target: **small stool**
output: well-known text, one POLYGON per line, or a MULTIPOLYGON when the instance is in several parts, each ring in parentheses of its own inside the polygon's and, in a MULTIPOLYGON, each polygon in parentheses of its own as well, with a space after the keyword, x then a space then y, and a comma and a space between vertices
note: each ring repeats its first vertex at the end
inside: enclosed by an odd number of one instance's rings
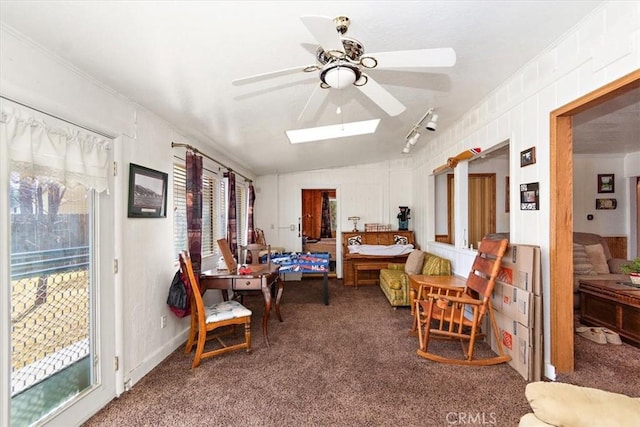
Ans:
POLYGON ((388 262, 383 263, 379 262, 369 262, 365 263, 354 263, 354 276, 355 288, 358 289, 359 281, 360 281, 359 276, 359 271, 378 271, 378 272, 382 269, 386 268, 388 266, 388 262))

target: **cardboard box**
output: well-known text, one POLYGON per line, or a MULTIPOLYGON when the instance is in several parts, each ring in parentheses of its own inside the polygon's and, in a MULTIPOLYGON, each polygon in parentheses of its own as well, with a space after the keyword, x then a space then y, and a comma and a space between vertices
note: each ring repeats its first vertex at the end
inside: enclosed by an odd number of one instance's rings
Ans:
POLYGON ((497 279, 499 282, 509 284, 524 290, 532 292, 536 295, 541 295, 542 290, 541 281, 540 258, 540 248, 537 246, 513 244, 509 246, 502 260, 502 267, 497 279))
POLYGON ((534 323, 534 313, 533 309, 534 297, 533 293, 524 290, 508 284, 500 284, 497 295, 494 287, 494 294, 496 298, 500 298, 500 303, 494 304, 494 309, 504 314, 509 318, 517 321, 526 327, 533 327, 534 323))
MULTIPOLYGON (((507 363, 518 372, 524 379, 529 380, 533 377, 533 366, 532 361, 533 351, 531 343, 532 339, 531 330, 513 319, 506 317, 503 313, 495 312, 496 322, 498 326, 500 343, 502 344, 503 351, 511 357, 511 360, 507 363)), ((491 341, 491 347, 494 352, 498 353, 498 344, 493 338, 491 341)))

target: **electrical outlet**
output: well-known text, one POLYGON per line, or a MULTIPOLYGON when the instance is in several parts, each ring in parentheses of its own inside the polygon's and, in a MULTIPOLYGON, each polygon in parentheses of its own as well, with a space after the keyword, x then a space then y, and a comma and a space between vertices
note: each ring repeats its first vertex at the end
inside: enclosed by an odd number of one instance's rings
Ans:
POLYGON ((165 329, 167 321, 167 317, 166 315, 162 315, 160 319, 160 327, 165 329))

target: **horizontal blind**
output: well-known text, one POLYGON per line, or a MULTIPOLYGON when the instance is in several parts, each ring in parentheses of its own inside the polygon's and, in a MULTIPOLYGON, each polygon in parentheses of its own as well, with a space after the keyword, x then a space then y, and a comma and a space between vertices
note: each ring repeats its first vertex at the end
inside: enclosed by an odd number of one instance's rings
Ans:
POLYGON ((187 228, 186 205, 186 170, 185 166, 174 162, 173 169, 173 199, 174 205, 173 209, 174 213, 174 254, 176 261, 180 251, 188 249, 187 228))

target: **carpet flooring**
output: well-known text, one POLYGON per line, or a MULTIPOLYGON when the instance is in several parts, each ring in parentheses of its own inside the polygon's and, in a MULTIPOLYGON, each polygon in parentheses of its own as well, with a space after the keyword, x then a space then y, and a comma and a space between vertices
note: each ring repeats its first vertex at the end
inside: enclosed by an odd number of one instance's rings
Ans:
MULTIPOLYGON (((392 309, 378 286, 344 287, 338 279, 330 279, 330 306, 322 305, 322 280, 306 279, 299 282, 286 282, 281 311, 284 321, 280 324, 272 314, 269 325, 270 348, 266 347, 261 330, 262 300, 260 295, 245 297, 245 304, 254 311, 252 327, 252 352, 237 351, 203 361, 197 369, 191 369, 192 355, 185 355, 182 346, 136 384, 85 423, 85 427, 106 426, 435 426, 461 425, 463 420, 473 420, 475 424, 517 426, 520 417, 530 410, 523 391, 527 382, 513 369, 506 364, 484 367, 471 367, 439 364, 416 356, 417 338, 407 334, 411 321, 409 308, 392 309)), ((561 377, 562 381, 636 395, 640 394, 640 350, 627 345, 611 347, 576 337, 577 372, 561 377), (594 353, 597 359, 594 364, 590 359, 594 353)), ((457 354, 461 351, 458 343, 436 342, 443 353, 457 354)), ((477 351, 487 354, 491 351, 483 342, 477 351)))

